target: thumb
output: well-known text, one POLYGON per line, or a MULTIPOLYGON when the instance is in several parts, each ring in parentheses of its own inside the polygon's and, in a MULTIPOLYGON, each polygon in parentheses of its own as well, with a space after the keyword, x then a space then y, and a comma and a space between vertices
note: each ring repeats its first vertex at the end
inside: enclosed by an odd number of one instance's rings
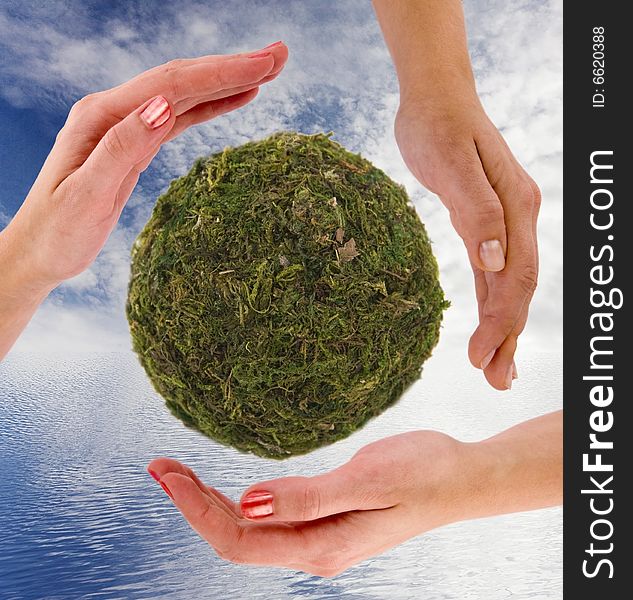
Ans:
POLYGON ((272 521, 309 521, 340 513, 356 510, 365 510, 386 508, 392 506, 394 502, 388 502, 385 494, 381 494, 378 486, 372 484, 372 480, 351 462, 329 473, 312 477, 287 477, 255 484, 246 490, 241 499, 240 504, 242 516, 248 519, 272 521))
POLYGON ((97 193, 116 192, 126 177, 146 159, 156 153, 163 140, 175 124, 175 112, 167 100, 162 96, 156 96, 146 102, 117 124, 110 128, 99 142, 77 173, 90 182, 90 189, 97 193))
POLYGON ((474 158, 461 168, 450 181, 446 187, 447 193, 441 194, 442 200, 450 210, 453 225, 465 244, 471 264, 482 271, 500 271, 505 267, 506 231, 504 210, 498 196, 486 177, 482 164, 478 158, 474 158))

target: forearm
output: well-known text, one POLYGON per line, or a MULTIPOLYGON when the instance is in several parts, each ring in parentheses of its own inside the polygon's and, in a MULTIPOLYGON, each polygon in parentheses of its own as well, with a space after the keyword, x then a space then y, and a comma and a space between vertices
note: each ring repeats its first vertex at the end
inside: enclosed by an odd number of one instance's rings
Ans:
POLYGON ((464 488, 465 502, 460 520, 469 519, 554 506, 562 503, 563 459, 562 439, 563 425, 563 412, 559 411, 526 421, 482 442, 466 444, 467 484, 464 488))
POLYGON ((474 100, 476 96, 475 84, 468 52, 465 24, 461 0, 373 0, 374 9, 395 66, 400 86, 401 103, 429 97, 443 97, 448 100, 456 95, 461 102, 465 96, 474 100))
POLYGON ((32 246, 31 240, 24 239, 20 242, 20 236, 15 232, 16 226, 12 223, 4 230, 0 232, 0 361, 5 356, 28 323, 39 306, 51 290, 53 286, 38 281, 34 278, 30 257, 27 253, 27 248, 32 246))

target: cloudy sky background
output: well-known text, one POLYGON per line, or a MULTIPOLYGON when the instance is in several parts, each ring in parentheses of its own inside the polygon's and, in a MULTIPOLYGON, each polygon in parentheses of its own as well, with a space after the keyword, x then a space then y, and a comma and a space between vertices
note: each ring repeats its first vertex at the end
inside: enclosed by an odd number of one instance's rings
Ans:
MULTIPOLYGON (((472 278, 465 252, 437 198, 423 189, 405 169, 393 137, 393 120, 398 103, 397 81, 369 1, 364 0, 188 2, 6 2, 0 7, 0 167, 4 176, 0 194, 0 228, 7 224, 27 193, 73 101, 88 93, 117 85, 148 68, 174 58, 255 49, 282 38, 290 48, 290 60, 281 78, 266 86, 252 105, 192 130, 164 147, 134 192, 120 224, 92 268, 53 292, 13 351, 94 351, 127 349, 131 345, 123 312, 129 271, 129 248, 150 214, 154 200, 173 178, 186 173, 195 158, 287 128, 305 132, 334 131, 336 140, 362 154, 406 186, 431 235, 441 270, 444 289, 454 305, 446 315, 442 346, 465 347, 477 317, 472 278)), ((562 0, 465 0, 471 53, 484 105, 517 156, 542 188, 544 200, 540 221, 541 277, 520 351, 561 351, 562 329, 562 0)))

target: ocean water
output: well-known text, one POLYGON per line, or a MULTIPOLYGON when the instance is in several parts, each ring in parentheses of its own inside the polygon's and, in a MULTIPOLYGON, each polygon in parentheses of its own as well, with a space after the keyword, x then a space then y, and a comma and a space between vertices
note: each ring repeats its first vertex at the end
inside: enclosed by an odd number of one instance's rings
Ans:
POLYGON ((520 363, 520 378, 511 394, 501 394, 489 389, 463 356, 439 352, 426 365, 424 375, 395 407, 346 440, 304 456, 281 462, 265 460, 222 447, 182 425, 164 407, 132 354, 89 354, 80 356, 12 355, 0 367, 0 599, 23 599, 128 598, 220 600, 308 598, 381 599, 562 599, 562 510, 557 508, 456 524, 427 533, 328 580, 293 571, 225 563, 191 530, 157 484, 145 473, 145 466, 154 456, 170 456, 188 463, 206 481, 236 499, 247 486, 259 480, 293 474, 312 475, 339 465, 366 443, 393 434, 420 428, 438 429, 462 439, 475 440, 561 406, 561 364, 557 354, 532 355, 520 363))

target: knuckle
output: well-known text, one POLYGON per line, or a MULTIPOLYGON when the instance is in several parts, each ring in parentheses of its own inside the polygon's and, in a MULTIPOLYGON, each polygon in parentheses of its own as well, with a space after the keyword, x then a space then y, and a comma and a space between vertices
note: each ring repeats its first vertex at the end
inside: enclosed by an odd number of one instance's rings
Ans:
POLYGON ((478 201, 473 203, 473 215, 477 225, 483 226, 495 221, 504 221, 504 213, 502 205, 495 199, 490 198, 478 201))
POLYGON ((66 123, 58 132, 56 135, 55 140, 55 144, 59 143, 60 142, 69 134, 70 128, 68 123, 66 123))
POLYGON ((181 90, 180 78, 175 70, 171 70, 166 73, 165 77, 168 93, 170 98, 179 98, 181 90))
POLYGON ((69 116, 76 118, 80 118, 84 115, 89 111, 94 110, 95 104, 99 102, 100 94, 98 93, 92 93, 94 94, 89 94, 83 97, 73 104, 70 111, 69 116))
POLYGON ((516 188, 516 193, 519 204, 528 209, 532 208, 534 204, 534 192, 532 187, 528 181, 521 181, 516 188))
POLYGON ((172 72, 177 70, 181 68, 185 65, 185 59, 172 59, 163 65, 164 72, 172 72))
POLYGON ((225 79, 222 64, 219 68, 214 71, 213 78, 214 83, 218 90, 224 89, 228 85, 225 83, 225 79))
POLYGON ((300 511, 301 520, 311 520, 315 518, 319 515, 321 501, 320 500, 320 492, 318 487, 311 483, 307 483, 303 491, 302 504, 300 511))
POLYGON ((493 199, 485 199, 479 201, 473 202, 465 206, 455 206, 454 210, 455 214, 454 219, 458 232, 463 239, 467 240, 481 237, 480 233, 482 229, 489 229, 492 224, 502 225, 504 222, 504 213, 503 208, 497 200, 493 199))
POLYGON ((207 77, 208 85, 208 89, 214 92, 220 91, 229 86, 225 83, 224 79, 223 71, 226 67, 222 62, 213 68, 209 73, 207 77))
POLYGON ((172 98, 179 98, 181 91, 181 75, 180 71, 185 64, 184 59, 175 59, 168 62, 163 65, 163 75, 167 88, 168 92, 172 98))
POLYGON ((526 295, 534 293, 538 283, 538 271, 536 267, 532 265, 527 265, 523 267, 518 275, 517 283, 521 291, 526 295))
POLYGON ((536 209, 540 209, 542 201, 542 194, 540 189, 538 185, 532 180, 530 180, 530 186, 532 194, 533 200, 533 204, 536 209))
MULTIPOLYGON (((225 540, 224 544, 214 544, 214 548, 219 557, 226 561, 238 564, 245 564, 248 562, 243 552, 244 546, 243 539, 245 530, 240 527, 237 528, 227 525, 221 527, 219 532, 221 537, 225 540)), ((210 507, 204 511, 209 512, 210 507)))
POLYGON ((126 146, 117 127, 112 127, 105 135, 103 139, 103 144, 105 150, 111 158, 118 162, 125 162, 128 157, 126 146))
POLYGON ((202 523, 206 522, 207 520, 211 518, 211 505, 207 504, 199 510, 195 517, 195 521, 202 523))

